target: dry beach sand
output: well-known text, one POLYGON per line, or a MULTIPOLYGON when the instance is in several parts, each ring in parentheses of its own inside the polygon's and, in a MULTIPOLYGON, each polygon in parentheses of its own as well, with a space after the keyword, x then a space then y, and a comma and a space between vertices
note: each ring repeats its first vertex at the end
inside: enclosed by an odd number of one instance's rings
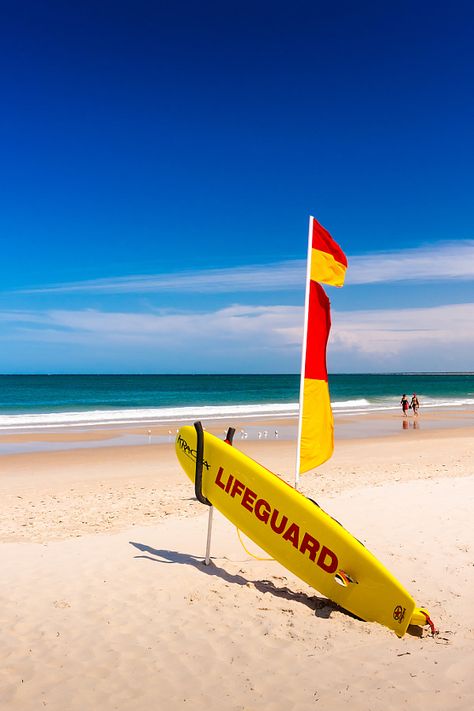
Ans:
MULTIPOLYGON (((420 605, 426 605, 439 629, 438 637, 412 627, 403 639, 375 624, 363 622, 342 611, 274 562, 254 560, 242 549, 234 528, 216 512, 214 519, 211 566, 203 566, 208 514, 194 499, 192 486, 180 469, 171 444, 95 448, 91 448, 0 455, 1 516, 0 521, 0 627, 2 631, 2 664, 0 668, 0 708, 11 711, 96 709, 125 711, 155 709, 303 710, 313 708, 382 710, 388 707, 414 709, 472 709, 474 702, 474 528, 471 521, 474 501, 474 429, 458 417, 453 426, 402 430, 399 417, 392 416, 393 433, 383 435, 368 427, 365 437, 338 439, 333 458, 315 473, 303 476, 301 488, 369 547, 407 587, 420 605)), ((296 446, 292 440, 236 440, 235 445, 291 481, 296 446)), ((96 431, 79 437, 100 438, 96 431)), ((265 423, 271 433, 276 423, 265 423)))

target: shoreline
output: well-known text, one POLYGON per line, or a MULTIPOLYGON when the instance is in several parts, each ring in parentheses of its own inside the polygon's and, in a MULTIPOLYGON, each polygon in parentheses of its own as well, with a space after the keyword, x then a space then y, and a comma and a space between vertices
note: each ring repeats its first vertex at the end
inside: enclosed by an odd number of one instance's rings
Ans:
MULTIPOLYGON (((193 419, 141 425, 99 425, 87 426, 67 425, 60 427, 39 428, 26 431, 12 432, 0 429, 0 458, 16 454, 85 448, 153 446, 173 443, 178 428, 185 424, 193 424, 193 419)), ((474 428, 474 409, 430 410, 426 408, 417 416, 410 415, 406 418, 398 412, 381 412, 341 414, 334 412, 335 432, 335 443, 344 440, 377 438, 391 436, 419 436, 423 433, 449 431, 474 428)), ((217 436, 225 436, 228 425, 236 428, 235 442, 243 441, 272 440, 297 441, 297 416, 263 416, 225 418, 202 418, 203 426, 217 436)))

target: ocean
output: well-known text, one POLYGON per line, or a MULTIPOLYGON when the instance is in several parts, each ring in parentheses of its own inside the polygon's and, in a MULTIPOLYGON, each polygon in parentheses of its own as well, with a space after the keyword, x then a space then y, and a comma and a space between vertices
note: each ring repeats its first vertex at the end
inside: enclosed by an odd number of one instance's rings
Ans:
MULTIPOLYGON (((5 432, 55 428, 64 426, 139 425, 163 423, 179 420, 266 416, 294 416, 298 413, 299 375, 0 375, 0 431, 5 432)), ((337 374, 328 376, 333 412, 345 414, 398 410, 401 394, 417 392, 422 408, 469 408, 474 406, 474 373, 433 374, 337 374)))

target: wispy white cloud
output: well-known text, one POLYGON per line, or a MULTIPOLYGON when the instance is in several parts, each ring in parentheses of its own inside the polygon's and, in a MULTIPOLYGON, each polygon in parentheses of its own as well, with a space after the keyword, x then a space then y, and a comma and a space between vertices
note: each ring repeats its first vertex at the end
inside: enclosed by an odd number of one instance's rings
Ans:
POLYGON ((300 288, 304 280, 305 264, 301 259, 266 265, 253 265, 229 268, 188 271, 168 274, 140 275, 92 280, 54 285, 21 291, 21 293, 72 293, 77 292, 105 294, 122 293, 156 293, 160 292, 225 293, 279 291, 300 288))
POLYGON ((409 371, 469 371, 473 370, 474 334, 474 303, 466 303, 424 308, 369 310, 333 313, 333 328, 330 343, 330 368, 337 371, 354 372, 409 371))
POLYGON ((303 312, 301 307, 285 306, 245 306, 235 305, 211 312, 198 313, 165 311, 152 313, 109 312, 91 309, 79 310, 17 311, 0 312, 0 321, 10 326, 10 339, 12 328, 18 338, 28 340, 93 343, 93 339, 99 339, 101 343, 113 343, 132 344, 146 343, 162 347, 166 344, 176 346, 206 343, 208 347, 217 342, 229 341, 243 344, 247 341, 258 342, 266 345, 296 342, 300 335, 303 312))
MULTIPOLYGON (((262 265, 252 265, 229 268, 188 271, 171 274, 139 275, 74 282, 40 287, 21 291, 21 293, 92 293, 98 294, 179 292, 184 293, 202 293, 277 292, 302 289, 305 277, 306 264, 303 259, 262 265)), ((349 257, 349 266, 346 283, 354 285, 408 281, 459 280, 474 279, 474 240, 463 240, 438 243, 410 249, 398 250, 349 257)))
POLYGON ((474 279, 474 240, 466 240, 440 243, 415 248, 396 251, 384 252, 352 257, 349 261, 350 268, 347 273, 347 284, 363 284, 415 280, 424 281, 457 279, 464 280, 474 279))
MULTIPOLYGON (((78 346, 78 352, 91 353, 98 350, 116 355, 122 351, 137 360, 144 354, 151 353, 158 364, 163 357, 179 371, 180 364, 189 361, 191 351, 196 356, 192 359, 202 370, 216 353, 227 361, 248 369, 257 357, 261 368, 277 371, 279 362, 282 369, 298 370, 302 335, 303 307, 281 306, 234 306, 198 314, 180 312, 130 313, 93 310, 56 310, 37 312, 14 311, 0 312, 0 321, 4 323, 4 339, 21 347, 21 343, 61 344, 78 346)), ((474 303, 424 308, 365 310, 348 312, 334 311, 332 315, 333 326, 328 351, 329 370, 349 371, 414 370, 472 370, 472 354, 474 350, 474 303)))
POLYGON ((474 303, 421 308, 369 310, 333 313, 334 326, 332 340, 332 346, 335 351, 356 352, 384 357, 388 354, 395 355, 422 346, 426 349, 433 348, 433 357, 440 346, 454 349, 460 344, 472 346, 474 353, 474 330, 471 326, 474 322, 474 303))

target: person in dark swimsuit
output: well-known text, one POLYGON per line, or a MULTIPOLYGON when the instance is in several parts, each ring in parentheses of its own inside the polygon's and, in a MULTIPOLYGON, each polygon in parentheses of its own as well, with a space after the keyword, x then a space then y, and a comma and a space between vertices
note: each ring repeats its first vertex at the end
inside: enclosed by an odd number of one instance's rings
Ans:
POLYGON ((412 409, 415 416, 418 414, 419 405, 419 401, 415 393, 414 392, 411 401, 410 406, 412 409))
POLYGON ((403 394, 402 398, 400 402, 400 403, 402 407, 402 411, 405 417, 407 417, 407 413, 409 408, 409 402, 407 397, 406 394, 403 394))

